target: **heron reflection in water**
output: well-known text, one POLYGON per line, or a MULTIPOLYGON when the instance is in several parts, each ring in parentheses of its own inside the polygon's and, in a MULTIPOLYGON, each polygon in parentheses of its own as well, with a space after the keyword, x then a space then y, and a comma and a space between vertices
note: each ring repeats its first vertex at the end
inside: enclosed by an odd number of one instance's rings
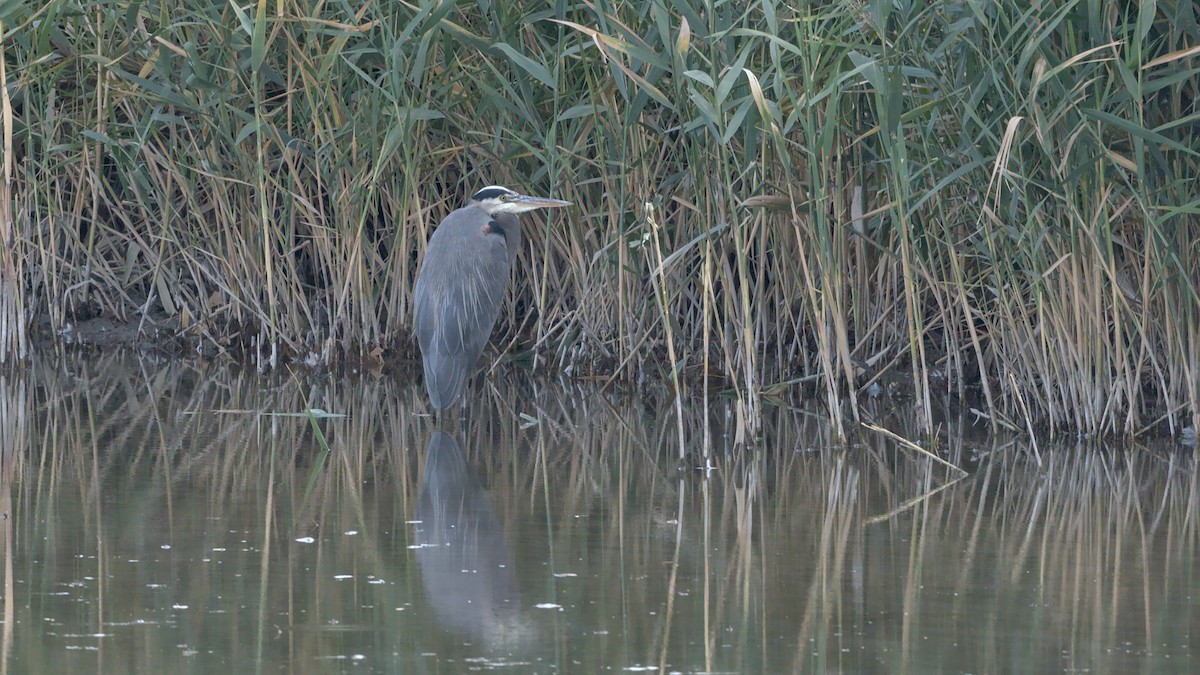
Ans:
POLYGON ((522 236, 518 214, 541 208, 566 206, 571 202, 520 194, 503 186, 488 186, 476 192, 465 206, 450 213, 434 231, 423 259, 414 290, 414 326, 422 357, 426 389, 434 409, 444 410, 457 400, 489 338, 499 315, 512 267, 521 246, 522 236))
POLYGON ((417 504, 416 555, 426 594, 443 628, 493 647, 512 646, 532 639, 533 629, 523 614, 514 570, 493 505, 468 465, 462 448, 455 436, 436 430, 428 444, 422 483, 417 504))

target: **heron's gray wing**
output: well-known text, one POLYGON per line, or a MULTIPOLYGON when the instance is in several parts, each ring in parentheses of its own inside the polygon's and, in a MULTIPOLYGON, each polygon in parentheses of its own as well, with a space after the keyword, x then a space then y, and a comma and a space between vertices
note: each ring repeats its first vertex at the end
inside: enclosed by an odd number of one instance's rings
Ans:
POLYGON ((462 209, 453 213, 439 227, 431 239, 414 293, 414 323, 423 359, 426 388, 433 406, 440 410, 449 406, 457 399, 489 338, 500 310, 509 276, 509 257, 504 236, 498 230, 489 233, 484 230, 490 221, 479 209, 462 209))

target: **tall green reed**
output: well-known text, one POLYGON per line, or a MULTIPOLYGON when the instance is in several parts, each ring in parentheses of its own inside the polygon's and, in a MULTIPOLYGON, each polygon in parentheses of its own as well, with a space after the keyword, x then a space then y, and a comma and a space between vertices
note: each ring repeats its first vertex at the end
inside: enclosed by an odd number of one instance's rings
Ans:
POLYGON ((1197 32, 1186 3, 1143 3, 1138 9, 1090 1, 1024 8, 950 3, 625 2, 492 5, 444 1, 355 6, 291 0, 240 5, 180 1, 123 5, 60 1, 3 8, 6 178, 2 354, 20 357, 31 326, 62 333, 79 320, 105 314, 188 339, 203 350, 322 362, 411 355, 409 292, 428 236, 435 224, 477 187, 496 182, 570 199, 580 206, 567 215, 528 218, 529 238, 494 340, 500 350, 537 365, 637 386, 679 377, 730 392, 751 432, 766 403, 791 394, 817 397, 843 436, 873 384, 907 371, 924 410, 936 391, 983 395, 985 413, 999 424, 1089 433, 1141 433, 1161 422, 1176 430, 1200 417, 1200 230, 1195 223, 1197 32), (641 214, 645 203, 656 205, 657 236, 641 214))

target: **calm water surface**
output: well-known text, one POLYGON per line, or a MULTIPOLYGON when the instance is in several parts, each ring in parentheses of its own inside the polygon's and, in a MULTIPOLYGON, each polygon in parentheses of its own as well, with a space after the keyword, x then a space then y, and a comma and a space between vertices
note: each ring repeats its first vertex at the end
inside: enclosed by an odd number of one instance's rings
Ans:
MULTIPOLYGON (((1 670, 5 673, 507 672, 910 673, 1200 673, 1195 641, 1200 635, 1200 487, 1193 450, 1164 442, 1120 448, 1042 445, 1039 460, 1024 439, 994 439, 962 418, 946 417, 935 443, 939 456, 968 470, 964 477, 871 431, 856 432, 848 448, 837 448, 820 410, 772 409, 759 444, 737 451, 725 402, 694 403, 684 413, 684 442, 693 458, 680 462, 678 421, 669 401, 511 382, 477 386, 462 423, 437 428, 415 383, 388 376, 261 375, 240 369, 111 358, 40 364, 0 378, 0 440, 3 457, 4 595, 1 670), (311 407, 345 416, 316 419, 296 414, 311 407), (714 470, 695 470, 706 447, 714 470)), ((909 437, 912 427, 901 403, 879 402, 865 413, 875 423, 909 437)))

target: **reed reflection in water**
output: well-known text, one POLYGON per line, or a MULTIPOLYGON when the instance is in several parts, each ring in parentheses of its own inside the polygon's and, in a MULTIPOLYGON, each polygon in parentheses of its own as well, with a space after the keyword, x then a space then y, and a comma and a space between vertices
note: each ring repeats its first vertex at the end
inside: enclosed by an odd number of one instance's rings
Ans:
MULTIPOLYGON (((820 413, 776 409, 757 448, 735 449, 720 416, 684 411, 686 439, 711 438, 712 473, 679 464, 676 411, 668 400, 536 387, 524 380, 501 381, 470 403, 465 427, 443 435, 426 416, 417 383, 366 375, 264 375, 231 367, 74 356, 0 376, 0 439, 5 570, 2 672, 459 671, 504 666, 522 672, 586 672, 637 667, 690 672, 1190 672, 1196 670, 1198 476, 1192 451, 1160 444, 1115 449, 1042 445, 1040 465, 1020 440, 985 440, 960 418, 945 416, 939 455, 971 472, 959 481, 943 466, 868 432, 837 450, 820 413), (295 416, 310 407, 340 413, 344 417, 295 416)), ((882 404, 869 414, 881 426, 908 435, 905 408, 882 404)))

